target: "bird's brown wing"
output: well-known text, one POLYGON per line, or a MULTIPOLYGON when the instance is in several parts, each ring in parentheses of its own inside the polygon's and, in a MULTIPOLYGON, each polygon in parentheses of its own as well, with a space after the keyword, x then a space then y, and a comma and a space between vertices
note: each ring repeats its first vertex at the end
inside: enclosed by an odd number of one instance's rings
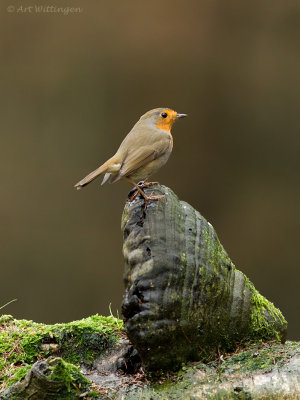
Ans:
POLYGON ((115 178, 114 181, 121 179, 123 176, 127 176, 131 174, 136 170, 142 166, 147 164, 153 160, 159 157, 166 152, 170 144, 170 140, 168 138, 164 138, 154 143, 129 150, 127 154, 124 159, 122 166, 119 172, 115 178))

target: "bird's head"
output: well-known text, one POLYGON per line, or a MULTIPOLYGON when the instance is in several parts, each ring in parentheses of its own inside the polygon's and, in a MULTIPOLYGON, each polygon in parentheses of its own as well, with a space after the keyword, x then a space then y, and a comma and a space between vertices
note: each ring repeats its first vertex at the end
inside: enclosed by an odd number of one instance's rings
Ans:
POLYGON ((142 116, 140 120, 146 120, 146 121, 156 125, 159 128, 168 131, 166 132, 170 132, 173 124, 178 118, 182 118, 188 115, 186 114, 181 114, 169 108, 157 108, 147 112, 147 113, 142 116))

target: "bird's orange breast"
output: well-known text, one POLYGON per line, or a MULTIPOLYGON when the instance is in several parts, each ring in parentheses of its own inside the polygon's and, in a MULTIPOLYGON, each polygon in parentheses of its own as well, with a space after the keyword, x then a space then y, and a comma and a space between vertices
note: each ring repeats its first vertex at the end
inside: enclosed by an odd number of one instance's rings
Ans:
POLYGON ((172 123, 167 124, 163 123, 156 123, 156 126, 160 129, 162 129, 168 132, 170 136, 171 144, 171 152, 173 148, 173 137, 171 133, 171 129, 172 123))

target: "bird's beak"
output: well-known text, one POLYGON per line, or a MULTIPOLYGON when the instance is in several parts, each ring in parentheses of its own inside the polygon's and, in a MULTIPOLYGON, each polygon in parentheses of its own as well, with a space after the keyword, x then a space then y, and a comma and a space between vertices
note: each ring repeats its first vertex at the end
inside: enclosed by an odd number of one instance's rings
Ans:
POLYGON ((183 118, 187 116, 187 114, 183 114, 177 113, 176 118, 183 118))

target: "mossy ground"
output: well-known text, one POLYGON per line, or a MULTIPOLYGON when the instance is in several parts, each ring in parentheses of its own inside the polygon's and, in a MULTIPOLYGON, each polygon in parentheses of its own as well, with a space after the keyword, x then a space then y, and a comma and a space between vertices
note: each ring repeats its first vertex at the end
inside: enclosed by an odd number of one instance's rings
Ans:
POLYGON ((26 320, 15 320, 12 316, 4 315, 0 319, 0 390, 4 389, 22 378, 30 368, 33 363, 38 360, 45 359, 51 355, 63 357, 67 362, 77 365, 81 363, 87 364, 100 355, 117 341, 123 331, 123 322, 117 318, 111 316, 105 317, 96 315, 74 322, 49 325, 26 320))
POLYGON ((0 321, 0 368, 1 390, 21 379, 26 373, 34 362, 52 355, 63 355, 63 358, 55 358, 49 361, 51 373, 48 379, 63 382, 59 399, 74 399, 84 390, 86 394, 84 399, 123 399, 129 400, 138 399, 142 400, 157 399, 161 400, 193 398, 194 390, 202 390, 208 393, 211 387, 216 389, 219 383, 236 379, 237 377, 252 376, 259 373, 267 373, 286 364, 291 357, 300 353, 300 343, 288 342, 284 345, 277 341, 269 343, 248 344, 231 354, 220 354, 216 360, 207 363, 199 362, 185 364, 177 373, 164 372, 143 377, 140 373, 131 377, 127 384, 122 384, 122 390, 114 390, 91 384, 74 364, 87 363, 91 361, 92 353, 96 358, 123 335, 123 328, 122 321, 113 317, 101 317, 96 315, 85 319, 66 324, 45 325, 23 320, 19 321, 10 316, 1 316, 0 321), (67 337, 72 345, 66 345, 67 337), (68 358, 73 363, 68 363, 68 358))
POLYGON ((199 362, 186 364, 176 373, 163 373, 159 376, 153 376, 149 377, 151 383, 141 390, 130 393, 123 399, 130 400, 138 399, 141 400, 161 400, 206 398, 217 399, 244 399, 253 397, 242 397, 243 393, 239 396, 237 392, 234 398, 229 396, 227 392, 222 394, 222 389, 218 391, 218 385, 225 381, 233 381, 239 378, 253 377, 256 374, 264 374, 270 372, 275 368, 279 368, 283 366, 294 356, 300 353, 300 342, 287 342, 284 345, 277 341, 270 343, 249 344, 246 348, 240 349, 232 354, 224 354, 214 361, 206 364, 199 362), (205 397, 198 397, 202 387, 205 397), (199 393, 195 398, 195 391, 199 393))

